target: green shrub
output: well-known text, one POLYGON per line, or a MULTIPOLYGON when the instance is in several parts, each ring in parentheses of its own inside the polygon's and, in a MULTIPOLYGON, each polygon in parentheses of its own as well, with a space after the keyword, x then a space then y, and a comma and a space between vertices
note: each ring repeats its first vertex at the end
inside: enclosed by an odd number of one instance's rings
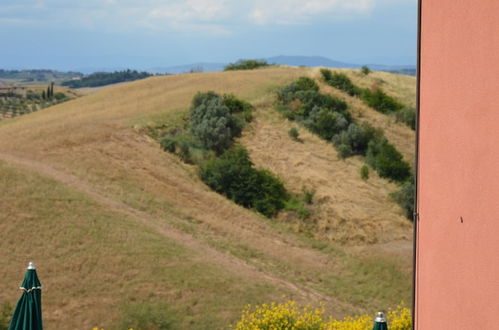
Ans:
POLYGON ((360 94, 360 89, 354 85, 348 76, 342 73, 336 72, 332 72, 326 69, 321 70, 324 81, 331 86, 339 89, 347 93, 351 96, 356 96, 360 94))
POLYGON ((415 194, 415 187, 412 179, 402 184, 399 190, 391 194, 391 196, 402 208, 405 212, 406 217, 412 221, 414 212, 415 194))
POLYGON ((294 140, 297 141, 299 141, 299 132, 297 128, 293 127, 288 131, 289 136, 294 140))
POLYGON ((313 199, 316 192, 316 189, 314 188, 308 188, 302 185, 303 199, 306 204, 311 204, 313 203, 313 199))
POLYGON ((303 91, 310 90, 318 92, 319 91, 319 87, 316 82, 312 79, 308 77, 302 76, 296 82, 298 89, 303 91))
POLYGON ((377 88, 373 90, 366 89, 362 89, 361 97, 367 105, 382 113, 386 114, 395 112, 403 108, 403 105, 396 100, 392 97, 388 95, 380 88, 377 88))
POLYGON ((284 208, 286 211, 290 211, 295 213, 299 218, 303 220, 308 218, 311 214, 311 211, 304 205, 304 201, 296 196, 290 196, 290 198, 289 199, 285 201, 284 208))
POLYGON ((54 94, 54 98, 58 101, 60 101, 66 98, 67 96, 63 93, 61 92, 56 93, 54 94))
POLYGON ((395 116, 397 120, 397 121, 402 122, 414 130, 415 130, 416 122, 416 111, 414 108, 406 107, 396 112, 395 116))
POLYGON ((171 153, 175 153, 176 149, 176 140, 173 136, 169 135, 167 135, 160 140, 160 145, 163 150, 171 153))
POLYGON ((255 69, 257 68, 270 66, 270 65, 267 61, 263 60, 245 59, 241 59, 233 63, 231 63, 224 67, 224 71, 239 70, 248 70, 255 69))
POLYGON ((363 165, 360 170, 360 175, 362 180, 366 180, 369 179, 369 169, 367 165, 363 165))
POLYGON ((305 126, 313 132, 321 137, 326 140, 330 140, 337 134, 344 130, 349 124, 349 120, 341 113, 333 111, 329 109, 316 106, 310 113, 308 119, 304 121, 305 126))
POLYGON ((179 140, 181 141, 178 141, 179 149, 179 155, 182 160, 186 163, 193 164, 191 156, 190 145, 187 141, 183 140, 179 140))
POLYGON ((385 139, 377 139, 369 142, 365 161, 379 173, 380 177, 387 178, 394 181, 401 182, 408 180, 411 176, 411 169, 408 163, 403 160, 403 156, 385 139))
POLYGON ((258 170, 254 168, 247 152, 243 147, 238 146, 226 151, 221 157, 210 160, 200 168, 200 176, 203 181, 214 190, 219 193, 224 195, 238 204, 248 208, 254 208, 259 212, 269 217, 273 216, 284 207, 284 204, 288 197, 286 191, 282 182, 270 172, 265 170, 258 170))
POLYGON ((324 81, 327 82, 332 78, 332 71, 328 69, 321 69, 320 71, 322 75, 324 81))
POLYGON ((314 106, 322 107, 341 112, 345 114, 347 109, 347 104, 338 98, 330 95, 319 93, 319 86, 311 79, 307 77, 300 77, 297 81, 283 87, 277 93, 278 100, 283 104, 287 105, 294 101, 299 101, 302 106, 304 115, 307 116, 314 106))
POLYGON ((212 91, 205 93, 199 93, 193 98, 190 115, 191 119, 191 133, 201 143, 202 147, 221 153, 231 145, 234 137, 240 136, 242 129, 242 125, 241 121, 231 115, 229 108, 225 105, 222 98, 212 91))
POLYGON ((367 75, 370 73, 371 73, 371 72, 370 68, 366 65, 365 65, 361 67, 361 70, 362 74, 367 75))
POLYGON ((213 91, 208 91, 206 92, 199 92, 195 94, 191 102, 191 110, 200 106, 212 100, 215 100, 220 99, 219 95, 213 91))
POLYGON ((243 100, 239 99, 233 94, 224 94, 222 97, 224 105, 227 106, 231 114, 240 113, 245 112, 243 111, 251 110, 254 108, 253 107, 250 103, 243 100))
POLYGON ((369 141, 383 137, 383 132, 381 129, 377 129, 368 123, 362 123, 360 126, 355 123, 351 123, 347 129, 334 136, 332 140, 333 144, 337 147, 341 158, 345 158, 354 155, 365 155, 367 150, 369 141))

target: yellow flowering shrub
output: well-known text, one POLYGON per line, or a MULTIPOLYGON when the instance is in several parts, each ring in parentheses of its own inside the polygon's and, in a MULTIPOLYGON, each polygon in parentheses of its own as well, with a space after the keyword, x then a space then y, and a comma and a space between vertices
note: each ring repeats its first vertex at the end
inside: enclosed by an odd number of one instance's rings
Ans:
POLYGON ((396 310, 390 310, 387 315, 387 319, 390 330, 408 330, 412 329, 412 315, 409 309, 402 306, 398 306, 396 310))
MULTIPOLYGON (((233 328, 236 330, 372 330, 374 323, 374 319, 367 315, 363 315, 355 317, 347 317, 342 320, 331 319, 325 320, 322 306, 319 308, 301 307, 295 302, 291 300, 284 303, 279 303, 263 304, 255 307, 247 306, 244 310, 240 319, 233 328)), ((410 309, 400 306, 395 309, 389 311, 387 317, 389 330, 410 330, 412 322, 410 309)))
POLYGON ((234 329, 239 330, 277 330, 281 329, 296 330, 320 330, 324 329, 322 316, 324 312, 322 308, 312 309, 305 307, 299 308, 295 301, 289 301, 285 303, 278 303, 264 304, 257 306, 253 312, 250 305, 246 307, 239 322, 235 325, 234 329))

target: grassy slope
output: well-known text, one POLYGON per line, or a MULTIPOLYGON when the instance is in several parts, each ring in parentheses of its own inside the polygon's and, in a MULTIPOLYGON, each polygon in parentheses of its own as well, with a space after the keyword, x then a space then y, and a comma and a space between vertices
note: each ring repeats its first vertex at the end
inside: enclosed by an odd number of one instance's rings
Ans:
MULTIPOLYGON (((48 328, 61 328, 62 323, 71 328, 102 326, 109 327, 118 322, 121 307, 136 301, 154 305, 164 301, 173 307, 180 328, 218 328, 236 318, 243 304, 281 299, 282 294, 307 302, 325 301, 329 311, 336 315, 374 311, 410 298, 410 226, 401 220, 401 211, 385 195, 393 186, 375 177, 366 184, 358 179, 359 159, 337 162, 334 149, 308 134, 302 133, 306 143, 295 149, 287 134, 288 123, 284 123, 274 112, 262 110, 269 104, 268 91, 304 74, 315 75, 316 71, 307 69, 272 68, 247 72, 208 73, 158 77, 116 86, 49 109, 0 123, 0 188, 2 192, 0 225, 6 239, 0 241, 0 272, 4 279, 0 285, 0 301, 16 301, 18 294, 16 287, 22 276, 22 268, 29 258, 38 263, 40 275, 44 285, 44 313, 48 328), (295 234, 288 225, 265 219, 230 202, 206 188, 198 179, 194 169, 159 149, 157 144, 142 133, 144 127, 181 119, 192 97, 199 90, 230 92, 260 105, 255 123, 241 141, 249 147, 255 163, 279 172, 292 190, 299 190, 302 184, 317 186, 317 198, 321 201, 318 220, 325 231, 341 242, 352 236, 358 244, 347 247, 295 234), (265 157, 276 153, 276 145, 289 148, 284 160, 265 157), (376 244, 364 245, 373 233, 381 235, 376 244), (354 189, 360 189, 362 198, 352 200, 356 195, 354 189)), ((400 124, 392 123, 387 127, 395 127, 393 135, 402 140, 400 124)))

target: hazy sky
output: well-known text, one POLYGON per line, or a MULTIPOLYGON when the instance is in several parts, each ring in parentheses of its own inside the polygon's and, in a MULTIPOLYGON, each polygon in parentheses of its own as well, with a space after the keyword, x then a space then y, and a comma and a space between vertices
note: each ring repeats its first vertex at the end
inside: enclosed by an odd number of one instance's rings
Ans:
POLYGON ((0 68, 48 68, 65 70, 87 68, 121 68, 126 67, 142 69, 200 62, 231 62, 241 58, 260 58, 281 55, 318 55, 345 62, 391 64, 414 64, 416 55, 417 11, 417 0, 192 0, 0 0, 0 68))

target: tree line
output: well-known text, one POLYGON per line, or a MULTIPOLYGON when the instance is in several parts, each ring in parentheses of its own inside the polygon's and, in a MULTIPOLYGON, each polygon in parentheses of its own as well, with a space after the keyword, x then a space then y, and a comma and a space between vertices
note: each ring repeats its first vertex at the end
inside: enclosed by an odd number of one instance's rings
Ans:
POLYGON ((103 72, 99 72, 88 75, 80 79, 75 80, 71 80, 63 82, 62 85, 72 88, 97 87, 112 84, 131 81, 147 78, 154 75, 147 72, 139 72, 135 70, 131 70, 127 69, 122 71, 116 71, 111 73, 103 72))

